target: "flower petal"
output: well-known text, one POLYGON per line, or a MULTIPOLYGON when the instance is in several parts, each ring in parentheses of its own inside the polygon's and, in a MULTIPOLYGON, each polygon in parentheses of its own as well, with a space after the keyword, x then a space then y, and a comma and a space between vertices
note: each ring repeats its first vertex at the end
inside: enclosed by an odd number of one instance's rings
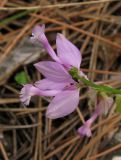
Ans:
POLYGON ((31 97, 32 96, 40 94, 39 93, 39 89, 30 84, 26 84, 28 85, 23 85, 25 86, 21 89, 20 96, 21 101, 26 105, 30 105, 29 104, 31 97))
POLYGON ((64 86, 67 86, 67 82, 64 82, 64 83, 52 81, 48 79, 42 79, 44 80, 37 81, 35 84, 35 86, 42 90, 51 90, 55 89, 57 90, 61 90, 66 87, 64 86))
POLYGON ((37 40, 38 41, 40 41, 40 39, 44 38, 43 39, 46 37, 43 37, 43 35, 45 31, 45 25, 40 26, 38 25, 36 26, 32 29, 32 34, 31 38, 30 38, 33 42, 37 40), (41 35, 41 38, 40 37, 41 35))
POLYGON ((60 62, 60 61, 56 54, 50 45, 46 37, 44 32, 45 30, 45 25, 41 25, 43 26, 36 26, 33 28, 31 40, 37 40, 42 43, 42 44, 45 49, 49 54, 52 58, 54 60, 58 62, 60 62))
POLYGON ((39 72, 40 72, 46 77, 52 81, 59 82, 69 82, 73 81, 70 75, 69 74, 62 65, 56 62, 47 61, 43 61, 35 64, 34 65, 39 72))
POLYGON ((92 135, 92 133, 89 125, 87 124, 89 123, 84 122, 86 123, 77 130, 77 132, 81 135, 79 136, 84 136, 91 137, 92 135))
POLYGON ((50 96, 48 97, 54 96, 60 92, 60 90, 40 90, 39 88, 32 86, 34 85, 28 84, 26 86, 25 84, 20 93, 20 97, 21 101, 22 102, 26 105, 30 105, 29 104, 31 97, 36 95, 39 96, 50 96))
POLYGON ((62 64, 68 65, 79 68, 80 67, 81 59, 81 54, 78 48, 68 40, 61 34, 58 34, 57 37, 56 42, 57 48, 57 52, 59 59, 64 63, 62 64))
POLYGON ((92 118, 90 118, 79 128, 77 132, 81 135, 84 136, 90 137, 92 135, 91 130, 91 128, 90 128, 92 124, 100 114, 100 109, 97 105, 97 107, 91 117, 92 118))
POLYGON ((70 114, 71 113, 75 110, 79 102, 79 90, 65 90, 67 91, 63 91, 56 95, 53 99, 49 105, 47 110, 46 115, 49 118, 54 119, 58 118, 63 117, 70 114))

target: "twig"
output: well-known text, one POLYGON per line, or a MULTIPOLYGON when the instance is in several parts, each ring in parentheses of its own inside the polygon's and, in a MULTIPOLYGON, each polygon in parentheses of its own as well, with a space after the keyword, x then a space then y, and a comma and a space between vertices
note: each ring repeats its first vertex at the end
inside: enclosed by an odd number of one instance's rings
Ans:
POLYGON ((4 158, 4 160, 9 160, 7 154, 3 145, 1 141, 0 142, 0 149, 4 158))
POLYGON ((96 4, 103 3, 112 2, 121 1, 119 0, 101 0, 97 1, 93 1, 81 2, 70 3, 60 4, 49 5, 43 6, 39 6, 25 7, 0 7, 1 12, 2 11, 5 11, 8 10, 6 11, 11 10, 35 10, 49 8, 61 8, 70 7, 82 5, 96 4))
POLYGON ((96 155, 91 157, 88 159, 85 160, 95 160, 93 159, 98 158, 107 154, 109 154, 109 153, 114 151, 120 148, 121 148, 121 142, 119 145, 118 143, 115 147, 114 145, 113 147, 106 150, 100 153, 96 154, 96 155))
POLYGON ((85 123, 84 117, 83 116, 81 112, 78 107, 76 109, 79 116, 83 124, 84 123, 85 123))
POLYGON ((81 136, 75 136, 77 137, 73 136, 75 137, 70 139, 72 140, 70 140, 64 144, 62 145, 60 145, 62 146, 55 149, 55 150, 51 152, 43 158, 45 160, 56 154, 60 151, 68 146, 73 143, 77 141, 80 137, 81 136))

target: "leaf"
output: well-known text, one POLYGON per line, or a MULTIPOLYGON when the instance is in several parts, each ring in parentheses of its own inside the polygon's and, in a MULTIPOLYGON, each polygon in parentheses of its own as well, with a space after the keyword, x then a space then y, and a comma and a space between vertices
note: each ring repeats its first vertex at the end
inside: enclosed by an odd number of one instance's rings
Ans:
POLYGON ((0 25, 4 25, 8 24, 13 21, 19 18, 21 18, 26 15, 30 13, 31 12, 33 11, 28 11, 30 10, 26 11, 20 12, 9 17, 4 19, 1 21, 0 20, 0 25))
POLYGON ((116 98, 116 112, 117 112, 121 113, 121 95, 117 95, 116 98))
POLYGON ((22 72, 17 73, 15 77, 14 77, 16 82, 20 84, 24 84, 28 83, 28 80, 27 75, 24 71, 20 71, 22 72))

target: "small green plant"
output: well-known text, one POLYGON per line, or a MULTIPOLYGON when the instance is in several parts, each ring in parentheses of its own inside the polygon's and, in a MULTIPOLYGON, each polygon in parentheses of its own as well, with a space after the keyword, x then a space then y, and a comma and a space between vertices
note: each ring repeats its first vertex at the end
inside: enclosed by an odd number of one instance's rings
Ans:
POLYGON ((23 71, 22 71, 18 73, 17 73, 14 78, 17 83, 20 84, 24 84, 28 83, 28 78, 27 74, 23 71))

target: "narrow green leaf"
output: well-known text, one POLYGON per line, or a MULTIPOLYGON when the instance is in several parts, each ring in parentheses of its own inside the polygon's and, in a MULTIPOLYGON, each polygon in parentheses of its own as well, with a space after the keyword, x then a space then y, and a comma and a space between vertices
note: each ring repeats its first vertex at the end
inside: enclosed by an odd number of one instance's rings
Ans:
POLYGON ((23 11, 18 13, 17 13, 11 16, 0 21, 0 25, 5 25, 10 23, 15 20, 19 18, 21 18, 26 15, 32 12, 33 11, 23 11))

